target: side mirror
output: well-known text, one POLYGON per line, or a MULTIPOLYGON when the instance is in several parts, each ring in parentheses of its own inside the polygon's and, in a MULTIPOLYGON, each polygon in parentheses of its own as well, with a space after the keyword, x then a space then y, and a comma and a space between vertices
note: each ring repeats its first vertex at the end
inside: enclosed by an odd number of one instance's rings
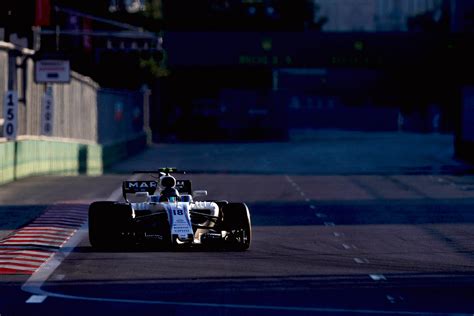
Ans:
POLYGON ((193 192, 193 196, 196 197, 203 196, 207 196, 208 194, 207 190, 197 190, 193 192))

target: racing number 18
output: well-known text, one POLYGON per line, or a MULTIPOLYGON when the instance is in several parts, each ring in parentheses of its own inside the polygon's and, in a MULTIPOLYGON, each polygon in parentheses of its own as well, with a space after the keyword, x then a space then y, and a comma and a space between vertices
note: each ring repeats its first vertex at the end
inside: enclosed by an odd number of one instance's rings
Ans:
POLYGON ((182 215, 184 214, 183 210, 179 209, 178 210, 174 209, 173 211, 173 215, 182 215))

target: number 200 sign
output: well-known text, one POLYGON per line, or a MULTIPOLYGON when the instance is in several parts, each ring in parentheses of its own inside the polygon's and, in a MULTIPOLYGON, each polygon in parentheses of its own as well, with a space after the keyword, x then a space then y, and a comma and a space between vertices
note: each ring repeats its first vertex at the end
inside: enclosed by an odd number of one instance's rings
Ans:
POLYGON ((18 106, 18 97, 16 91, 7 91, 4 98, 4 121, 3 134, 6 138, 11 140, 16 139, 17 133, 17 128, 18 106))

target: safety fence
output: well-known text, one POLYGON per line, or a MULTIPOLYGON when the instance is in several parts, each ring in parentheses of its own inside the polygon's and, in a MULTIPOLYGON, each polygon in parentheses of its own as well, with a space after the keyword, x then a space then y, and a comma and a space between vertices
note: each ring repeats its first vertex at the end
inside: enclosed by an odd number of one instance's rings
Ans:
POLYGON ((8 43, 0 42, 0 184, 31 175, 56 174, 70 175, 81 174, 101 174, 104 168, 115 162, 143 149, 146 145, 146 138, 143 127, 143 94, 138 91, 103 89, 91 79, 72 71, 70 84, 55 84, 51 86, 54 111, 52 117, 52 129, 50 135, 42 135, 42 100, 48 88, 47 84, 37 84, 34 80, 34 63, 31 50, 19 49, 8 43), (18 135, 14 141, 3 138, 4 110, 3 112, 5 92, 14 89, 18 95, 18 135))

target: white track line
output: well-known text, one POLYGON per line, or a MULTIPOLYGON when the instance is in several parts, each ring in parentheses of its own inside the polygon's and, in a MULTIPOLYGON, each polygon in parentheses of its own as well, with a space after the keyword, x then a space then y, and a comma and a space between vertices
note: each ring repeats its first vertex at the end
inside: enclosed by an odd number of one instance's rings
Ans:
MULTIPOLYGON (((429 316, 447 315, 444 313, 422 312, 410 311, 399 311, 395 310, 391 311, 381 310, 359 309, 329 308, 312 307, 292 306, 264 305, 236 304, 203 303, 193 302, 179 302, 152 300, 119 299, 95 297, 77 296, 69 295, 41 290, 40 288, 35 288, 36 292, 32 292, 31 289, 24 290, 37 295, 54 297, 64 299, 99 302, 120 303, 152 305, 181 306, 194 307, 215 308, 221 310, 224 308, 234 309, 253 310, 287 311, 298 312, 316 312, 329 314, 330 313, 338 314, 345 313, 351 314, 374 315, 396 315, 429 316)), ((451 316, 472 316, 472 314, 458 313, 450 313, 451 316)))
MULTIPOLYGON (((64 229, 64 231, 72 231, 72 235, 61 247, 58 251, 53 253, 52 257, 37 269, 22 286, 22 290, 33 294, 40 295, 45 297, 49 296, 57 296, 55 295, 45 294, 41 287, 48 279, 62 262, 80 242, 88 236, 88 223, 86 220, 78 230, 68 230, 64 229)), ((107 200, 116 201, 120 199, 122 195, 122 189, 120 186, 109 196, 107 200)), ((135 175, 128 180, 133 181, 138 179, 140 175, 135 175)))
POLYGON ((30 304, 32 303, 34 304, 43 303, 47 296, 41 295, 33 295, 25 302, 30 304))
POLYGON ((353 258, 354 262, 358 263, 359 264, 365 264, 369 263, 369 260, 364 258, 353 258))
POLYGON ((384 275, 380 274, 369 274, 369 276, 372 280, 377 281, 386 280, 386 277, 384 275))
MULTIPOLYGON (((425 316, 433 316, 441 314, 427 312, 392 311, 361 309, 323 308, 313 307, 261 305, 239 304, 202 303, 192 302, 175 302, 154 300, 156 301, 125 299, 120 299, 93 297, 76 296, 46 291, 41 288, 44 283, 51 276, 55 270, 81 240, 88 235, 86 222, 69 240, 51 259, 41 266, 22 286, 23 291, 34 294, 30 299, 35 300, 39 300, 38 295, 44 301, 48 296, 65 299, 100 302, 123 303, 176 306, 224 308, 251 310, 264 310, 283 311, 306 312, 337 313, 346 313, 368 315, 366 314, 377 315, 402 315, 425 316)), ((116 201, 121 197, 121 190, 119 189, 112 193, 108 200, 116 201)), ((456 313, 450 315, 457 316, 468 316, 469 314, 456 313)))

